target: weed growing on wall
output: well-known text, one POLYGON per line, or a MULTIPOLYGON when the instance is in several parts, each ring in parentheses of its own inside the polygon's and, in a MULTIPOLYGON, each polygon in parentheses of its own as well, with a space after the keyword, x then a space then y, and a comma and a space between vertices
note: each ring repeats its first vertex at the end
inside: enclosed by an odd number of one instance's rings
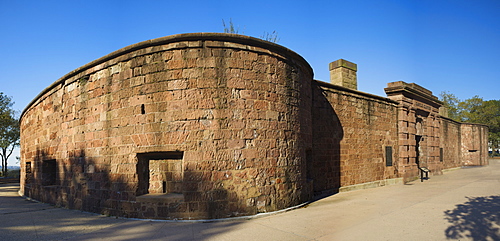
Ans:
MULTIPOLYGON (((224 33, 240 34, 243 34, 243 31, 240 32, 240 31, 239 27, 236 27, 232 21, 231 17, 227 26, 226 23, 223 18, 222 21, 222 22, 224 29, 224 33)), ((278 43, 280 39, 278 36, 278 35, 277 31, 273 31, 272 34, 266 31, 258 38, 260 38, 267 41, 275 43, 278 43)))

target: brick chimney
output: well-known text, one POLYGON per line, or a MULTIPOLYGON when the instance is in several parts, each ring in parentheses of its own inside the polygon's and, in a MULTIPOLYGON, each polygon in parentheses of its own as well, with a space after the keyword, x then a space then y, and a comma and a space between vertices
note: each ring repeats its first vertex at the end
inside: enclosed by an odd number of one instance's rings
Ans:
POLYGON ((351 62, 347 61, 343 59, 339 59, 329 64, 330 76, 330 80, 332 84, 341 86, 352 89, 357 90, 357 74, 356 76, 357 69, 357 65, 351 62))

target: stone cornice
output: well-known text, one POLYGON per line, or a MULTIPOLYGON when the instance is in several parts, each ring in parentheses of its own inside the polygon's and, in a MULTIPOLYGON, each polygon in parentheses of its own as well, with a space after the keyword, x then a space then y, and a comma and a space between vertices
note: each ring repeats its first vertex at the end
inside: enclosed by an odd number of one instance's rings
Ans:
POLYGON ((340 91, 348 92, 354 94, 355 94, 366 97, 366 98, 375 99, 386 102, 394 104, 399 104, 399 102, 388 98, 376 95, 375 95, 360 91, 337 85, 318 80, 315 80, 316 83, 321 86, 326 88, 339 90, 340 91))
POLYGON ((433 106, 437 108, 443 105, 443 104, 437 97, 432 94, 432 92, 414 83, 408 83, 401 81, 396 82, 388 83, 388 87, 384 89, 386 93, 389 97, 401 94, 402 95, 409 98, 416 99, 422 102, 433 106))

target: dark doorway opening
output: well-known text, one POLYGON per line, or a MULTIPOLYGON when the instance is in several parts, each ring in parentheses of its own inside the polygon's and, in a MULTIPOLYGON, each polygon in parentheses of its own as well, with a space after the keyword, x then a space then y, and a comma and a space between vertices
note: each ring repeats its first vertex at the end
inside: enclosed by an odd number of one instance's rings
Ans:
POLYGON ((420 161, 421 151, 421 147, 420 145, 423 138, 421 135, 415 135, 416 144, 415 149, 415 163, 416 163, 419 168, 420 166, 420 161))

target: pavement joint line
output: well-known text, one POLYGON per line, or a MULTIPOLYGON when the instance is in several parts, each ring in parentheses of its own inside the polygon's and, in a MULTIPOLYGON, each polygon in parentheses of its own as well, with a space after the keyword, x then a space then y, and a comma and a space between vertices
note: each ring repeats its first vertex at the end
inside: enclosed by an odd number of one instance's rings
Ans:
POLYGON ((1 215, 17 214, 24 213, 29 213, 33 212, 42 211, 53 209, 56 209, 56 207, 48 207, 50 208, 37 209, 22 211, 15 212, 1 213, 1 215))

